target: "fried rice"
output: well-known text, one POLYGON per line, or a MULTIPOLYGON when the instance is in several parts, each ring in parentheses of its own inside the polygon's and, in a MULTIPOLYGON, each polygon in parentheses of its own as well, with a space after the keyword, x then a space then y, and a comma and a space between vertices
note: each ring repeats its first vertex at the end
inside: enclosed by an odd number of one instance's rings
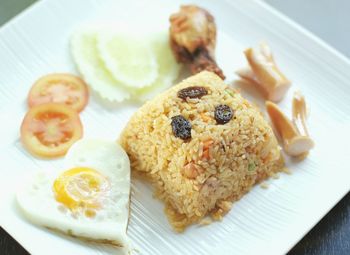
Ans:
POLYGON ((181 232, 190 224, 198 223, 206 216, 210 216, 214 219, 219 220, 229 211, 233 202, 238 200, 256 184, 282 170, 284 163, 277 141, 271 128, 259 110, 245 99, 238 92, 227 85, 214 73, 204 71, 185 80, 144 104, 132 117, 121 134, 120 143, 129 156, 133 173, 150 181, 155 189, 155 195, 165 203, 165 212, 171 224, 175 230, 181 232), (180 115, 191 123, 191 139, 184 140, 174 135, 172 127, 172 117, 180 115), (215 118, 214 112, 217 105, 228 105, 233 111, 233 117, 228 123, 218 124, 215 118), (204 87, 209 93, 199 98, 178 98, 179 90, 194 86, 204 87))

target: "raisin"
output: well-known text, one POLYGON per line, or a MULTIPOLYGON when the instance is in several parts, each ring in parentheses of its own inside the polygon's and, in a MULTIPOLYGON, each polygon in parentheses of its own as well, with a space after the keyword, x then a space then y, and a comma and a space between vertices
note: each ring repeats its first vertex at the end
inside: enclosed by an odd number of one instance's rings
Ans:
POLYGON ((191 123, 185 118, 181 115, 177 115, 177 116, 172 117, 171 125, 174 136, 182 139, 183 140, 187 140, 191 138, 191 123))
POLYGON ((219 124, 225 124, 229 122, 232 119, 233 115, 233 111, 229 106, 225 105, 220 105, 215 107, 215 119, 218 125, 219 124))
POLYGON ((179 91, 178 90, 177 96, 180 98, 184 100, 186 100, 186 98, 200 98, 203 96, 208 94, 208 92, 206 88, 197 86, 191 86, 193 87, 188 87, 183 89, 179 91))

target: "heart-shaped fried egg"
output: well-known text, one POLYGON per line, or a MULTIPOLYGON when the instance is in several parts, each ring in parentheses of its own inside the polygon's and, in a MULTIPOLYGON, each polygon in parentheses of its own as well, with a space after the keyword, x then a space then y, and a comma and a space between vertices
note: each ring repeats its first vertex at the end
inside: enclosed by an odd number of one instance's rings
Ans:
POLYGON ((25 217, 35 224, 57 230, 70 235, 93 241, 107 243, 124 247, 128 244, 126 233, 129 214, 130 186, 130 164, 127 154, 117 143, 99 140, 80 140, 71 147, 65 159, 65 167, 57 171, 44 171, 38 173, 22 186, 17 195, 17 201, 25 217))

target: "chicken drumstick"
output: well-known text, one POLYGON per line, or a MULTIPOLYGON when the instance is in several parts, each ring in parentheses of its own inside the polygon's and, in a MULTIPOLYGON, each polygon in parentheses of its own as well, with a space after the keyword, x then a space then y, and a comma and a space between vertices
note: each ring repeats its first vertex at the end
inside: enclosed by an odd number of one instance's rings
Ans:
POLYGON ((180 11, 170 16, 170 41, 171 47, 178 62, 189 64, 190 69, 193 74, 197 73, 203 70, 212 71, 224 79, 225 77, 221 69, 217 65, 215 61, 216 30, 216 27, 213 16, 205 10, 195 5, 185 5, 180 7, 180 11))

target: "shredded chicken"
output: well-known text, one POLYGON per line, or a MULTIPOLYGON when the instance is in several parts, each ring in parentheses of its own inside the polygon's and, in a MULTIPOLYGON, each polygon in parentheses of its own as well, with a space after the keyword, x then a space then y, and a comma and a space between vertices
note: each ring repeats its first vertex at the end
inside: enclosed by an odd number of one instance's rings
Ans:
POLYGON ((184 176, 185 176, 190 179, 194 179, 199 175, 204 172, 203 168, 200 166, 192 162, 190 162, 184 166, 183 171, 184 176))
POLYGON ((195 5, 182 5, 180 11, 170 16, 170 40, 171 46, 177 61, 187 64, 193 74, 197 73, 204 70, 211 71, 215 73, 223 79, 226 78, 225 77, 222 71, 217 65, 215 59, 216 33, 216 27, 213 16, 207 11, 195 5))

